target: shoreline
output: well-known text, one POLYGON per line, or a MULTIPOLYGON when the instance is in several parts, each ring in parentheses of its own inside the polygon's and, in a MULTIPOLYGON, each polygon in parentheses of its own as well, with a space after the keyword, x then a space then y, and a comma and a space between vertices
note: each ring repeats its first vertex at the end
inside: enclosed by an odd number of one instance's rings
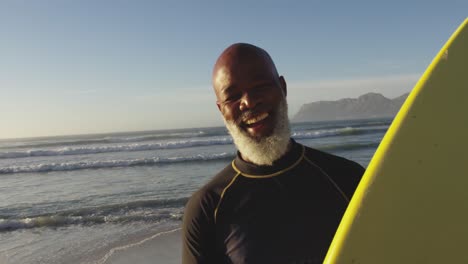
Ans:
POLYGON ((113 248, 100 259, 93 263, 97 264, 126 264, 131 263, 138 264, 155 263, 156 260, 159 263, 172 264, 181 263, 181 228, 177 228, 175 229, 158 233, 151 236, 140 241, 133 243, 113 248))

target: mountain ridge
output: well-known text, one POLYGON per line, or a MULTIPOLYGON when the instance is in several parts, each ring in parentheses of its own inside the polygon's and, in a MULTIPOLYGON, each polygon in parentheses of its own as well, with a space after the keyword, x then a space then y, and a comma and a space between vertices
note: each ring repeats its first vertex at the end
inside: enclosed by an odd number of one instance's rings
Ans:
POLYGON ((344 98, 334 101, 319 101, 303 104, 300 109, 292 119, 293 122, 324 121, 339 120, 360 119, 394 117, 397 113, 406 99, 409 93, 407 93, 392 99, 386 97, 379 93, 370 92, 362 95, 356 98, 344 98))

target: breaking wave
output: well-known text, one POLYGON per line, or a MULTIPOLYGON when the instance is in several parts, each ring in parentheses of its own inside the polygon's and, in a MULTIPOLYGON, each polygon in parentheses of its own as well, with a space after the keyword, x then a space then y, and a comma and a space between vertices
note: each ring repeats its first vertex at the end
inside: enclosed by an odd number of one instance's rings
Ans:
POLYGON ((349 127, 332 129, 320 130, 303 131, 293 132, 292 137, 296 139, 308 139, 326 137, 336 136, 355 135, 368 134, 381 132, 385 132, 388 128, 387 126, 371 126, 373 127, 359 128, 349 127))
POLYGON ((0 167, 0 174, 24 173, 41 172, 64 171, 68 171, 88 169, 115 168, 113 167, 127 167, 138 166, 161 165, 174 163, 221 160, 224 159, 229 159, 234 157, 234 153, 221 153, 219 154, 204 155, 200 154, 192 156, 180 157, 171 157, 165 158, 157 157, 137 159, 117 160, 109 160, 87 161, 74 162, 54 163, 45 163, 29 165, 19 166, 0 167))
POLYGON ((189 131, 185 132, 159 133, 139 135, 118 135, 118 134, 100 137, 96 135, 83 137, 84 138, 68 139, 72 136, 66 136, 66 138, 55 137, 55 138, 35 140, 23 141, 15 142, 10 140, 3 142, 4 147, 13 148, 36 148, 47 147, 70 146, 82 145, 99 144, 131 143, 135 143, 156 140, 162 140, 184 138, 199 138, 217 136, 228 135, 225 131, 217 129, 219 130, 207 131, 189 131))
POLYGON ((189 198, 178 198, 180 199, 152 200, 137 201, 119 204, 108 205, 97 207, 82 208, 74 210, 58 212, 50 214, 36 215, 21 217, 14 217, 0 216, 0 233, 21 229, 27 229, 45 227, 49 227, 53 228, 74 225, 91 225, 107 223, 119 224, 137 221, 156 222, 170 219, 176 221, 181 219, 184 206, 189 198))
POLYGON ((15 158, 46 156, 82 155, 103 153, 120 152, 147 151, 165 149, 172 149, 194 147, 200 146, 221 145, 232 144, 232 139, 229 137, 221 137, 219 138, 215 138, 204 140, 183 140, 179 141, 163 142, 144 144, 115 145, 107 146, 98 146, 76 147, 68 147, 56 149, 36 149, 20 151, 0 152, 0 159, 15 158))

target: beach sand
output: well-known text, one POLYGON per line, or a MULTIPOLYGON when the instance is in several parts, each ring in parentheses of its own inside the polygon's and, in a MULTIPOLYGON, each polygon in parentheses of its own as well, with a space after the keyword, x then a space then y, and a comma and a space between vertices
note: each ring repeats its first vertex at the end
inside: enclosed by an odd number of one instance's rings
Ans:
POLYGON ((109 264, 144 264, 148 263, 155 264, 181 264, 181 234, 179 230, 167 232, 134 244, 123 247, 117 248, 112 251, 108 254, 107 259, 102 263, 109 264))

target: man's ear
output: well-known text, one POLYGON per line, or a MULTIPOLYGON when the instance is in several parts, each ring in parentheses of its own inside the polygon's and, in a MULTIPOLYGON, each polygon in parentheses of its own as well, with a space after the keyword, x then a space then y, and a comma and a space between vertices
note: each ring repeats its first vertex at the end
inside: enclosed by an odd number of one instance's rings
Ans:
POLYGON ((221 112, 221 106, 220 102, 216 101, 216 105, 217 105, 219 111, 221 112))
POLYGON ((287 96, 287 85, 285 80, 283 76, 280 76, 279 79, 281 88, 283 92, 285 97, 287 96))

